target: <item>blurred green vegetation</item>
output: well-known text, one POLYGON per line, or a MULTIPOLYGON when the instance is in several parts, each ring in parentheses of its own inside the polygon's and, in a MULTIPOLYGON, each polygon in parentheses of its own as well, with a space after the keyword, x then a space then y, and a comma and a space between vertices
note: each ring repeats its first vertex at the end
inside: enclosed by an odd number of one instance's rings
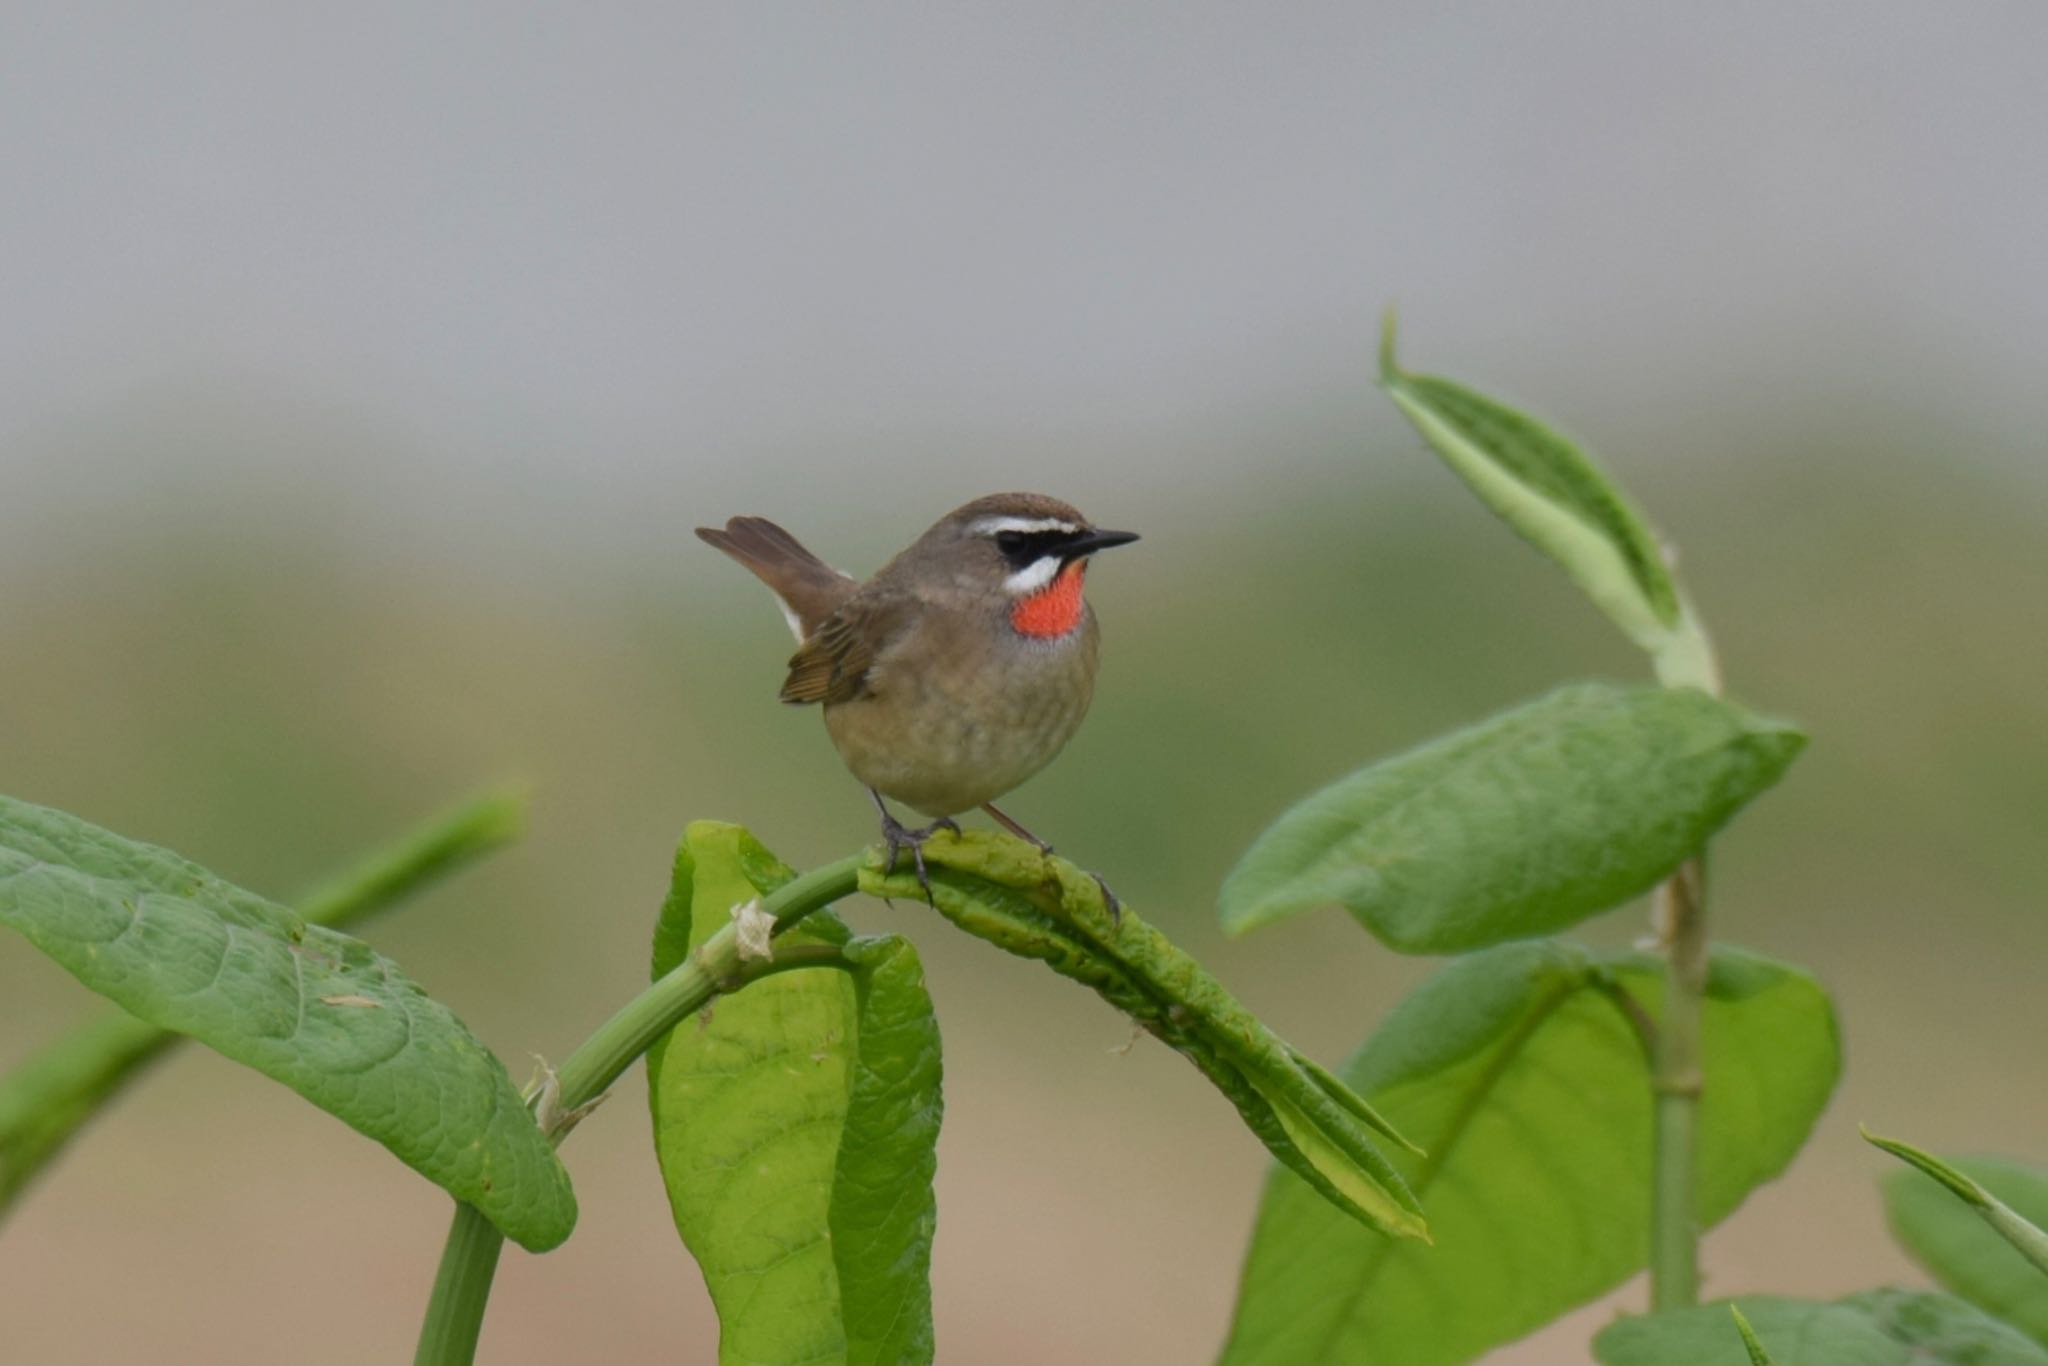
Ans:
MULTIPOLYGON (((537 593, 524 581, 356 559, 343 541, 288 527, 253 531, 192 518, 47 569, 34 592, 0 602, 8 669, 0 706, 0 785, 182 851, 262 891, 285 896, 475 781, 517 776, 537 784, 539 805, 528 845, 377 935, 489 1014, 507 986, 546 969, 573 978, 539 1005, 582 1017, 577 995, 635 970, 674 836, 690 817, 739 819, 800 865, 871 839, 870 814, 809 713, 773 701, 788 643, 764 593, 690 542, 651 560, 594 559, 584 578, 537 593), (490 924, 489 957, 441 951, 490 924)), ((1910 461, 1824 451, 1735 472, 1625 471, 1677 543, 1739 699, 1801 720, 1816 742, 1795 776, 1716 849, 1721 932, 1841 973, 1932 932, 2002 944, 1989 970, 2048 944, 2034 901, 2048 765, 2048 723, 2032 687, 2048 675, 2048 635, 2023 629, 2032 586, 2048 581, 2048 547, 2023 491, 1910 461)), ((1013 800, 1021 818, 1115 881, 1195 949, 1222 952, 1209 909, 1221 873, 1272 816, 1315 783, 1575 676, 1640 677, 1639 660, 1563 582, 1448 483, 1395 480, 1396 500, 1375 499, 1385 469, 1428 457, 1404 447, 1185 508, 1093 579, 1108 648, 1094 713, 1067 755, 1013 800)), ((1256 937, 1227 951, 1239 971, 1345 991, 1358 955, 1302 964, 1292 941, 1256 937)), ((71 1009, 72 993, 18 943, 0 943, 0 987, 22 1020, 71 1009)), ((861 533, 875 540, 913 533, 928 513, 906 508, 861 533)), ((1143 499, 1126 491, 1119 515, 1143 523, 1143 499)))
MULTIPOLYGON (((354 548, 309 505, 257 532, 191 498, 179 517, 46 558, 0 601, 0 789, 176 849, 260 891, 286 897, 481 780, 525 778, 539 794, 528 841, 370 935, 521 1069, 529 1051, 563 1051, 643 979, 650 928, 682 823, 698 816, 740 821, 797 867, 871 840, 872 814, 810 714, 774 701, 789 638, 759 587, 685 536, 657 554, 595 550, 583 573, 558 581, 354 548)), ((1818 441, 1770 460, 1608 461, 1676 543, 1738 699, 1800 720, 1814 740, 1798 769, 1715 846, 1717 936, 1806 965, 1839 992, 1851 1058, 1848 1084, 1804 1163, 1821 1173, 1753 1243, 1813 1268, 1830 1230, 1798 1223, 1817 1201, 1868 1200, 1853 1218, 1871 1241, 1789 1291, 1829 1293, 1895 1274, 1852 1125, 1859 1117, 1944 1147, 2003 1148, 2036 1158, 2048 1101, 2012 1097, 2008 1080, 2039 1068, 2035 976, 2048 950, 2039 815, 2048 808, 2048 636, 2030 624, 2048 564, 2038 485, 1961 474, 1934 456, 1818 441)), ((1642 677, 1640 658, 1546 565, 1495 524, 1409 439, 1163 501, 1152 518, 1144 490, 1051 489, 1147 536, 1090 578, 1107 650, 1093 715, 1062 759, 1005 805, 1117 888, 1304 1048, 1340 1059, 1429 965, 1390 957, 1335 911, 1229 943, 1214 929, 1213 890, 1249 840, 1295 797, 1351 768, 1577 676, 1642 677)), ((1173 1143, 1174 1125, 1213 1125, 1186 1159, 1228 1184, 1200 1238, 1206 1265, 1235 1265, 1260 1164, 1198 1090, 1104 1054, 1126 1031, 1101 1008, 904 907, 854 916, 909 931, 924 950, 946 1040, 951 1109, 941 1173, 986 1172, 968 1146, 1022 1115, 1038 1126, 1015 1140, 1035 1152, 1057 1133, 1173 1143)), ((13 939, 0 941, 1 1065, 93 1009, 84 991, 13 939)), ((904 501, 835 529, 786 518, 833 561, 865 569, 943 510, 904 501)), ((1231 1286, 1221 1271, 1186 1333, 1217 1343, 1231 1286)), ((940 1334, 946 1340, 949 1254, 981 1266, 940 1220, 940 1334)), ((1590 927, 1608 945, 1641 932, 1633 912, 1590 927)), ((691 521, 776 507, 684 509, 691 521)), ((1148 1219, 1142 1191, 1120 1219, 1148 1219)), ((606 1238, 600 1214, 578 1241, 606 1238)))

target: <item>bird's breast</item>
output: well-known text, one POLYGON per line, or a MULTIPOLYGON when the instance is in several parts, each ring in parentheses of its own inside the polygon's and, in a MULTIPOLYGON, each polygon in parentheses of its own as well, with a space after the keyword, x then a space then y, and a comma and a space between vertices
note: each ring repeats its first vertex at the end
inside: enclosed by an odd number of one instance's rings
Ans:
POLYGON ((928 815, 948 815, 970 810, 1013 789, 1046 765, 1072 736, 1088 709, 1096 666, 1098 633, 1084 606, 1081 623, 1058 636, 1036 636, 1008 631, 940 632, 917 648, 877 664, 867 696, 824 708, 827 729, 850 769, 867 785, 928 815))

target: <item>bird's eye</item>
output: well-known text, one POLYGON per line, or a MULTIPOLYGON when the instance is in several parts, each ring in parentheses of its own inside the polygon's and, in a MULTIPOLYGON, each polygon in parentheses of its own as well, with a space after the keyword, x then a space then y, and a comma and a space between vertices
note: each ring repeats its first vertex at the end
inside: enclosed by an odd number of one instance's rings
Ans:
POLYGON ((1012 530, 998 532, 994 539, 999 550, 1006 556, 1014 556, 1027 549, 1028 539, 1024 533, 1012 530))

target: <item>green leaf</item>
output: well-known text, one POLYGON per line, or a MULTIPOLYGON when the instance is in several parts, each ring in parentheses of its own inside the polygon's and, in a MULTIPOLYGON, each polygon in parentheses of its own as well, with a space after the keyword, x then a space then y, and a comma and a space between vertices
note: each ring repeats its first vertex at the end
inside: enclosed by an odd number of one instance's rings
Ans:
MULTIPOLYGON (((99 1110, 184 1036, 151 1025, 121 1011, 109 1011, 35 1053, 0 1080, 0 1217, 4 1217, 16 1198, 99 1110)), ((516 837, 523 827, 526 802, 522 794, 508 791, 483 794, 435 818, 300 902, 300 913, 307 921, 336 927, 357 922, 390 907, 516 837)))
POLYGON ((1779 779, 1805 743, 1798 730, 1693 690, 1581 683, 1350 775, 1310 796, 1285 813, 1255 841, 1228 876, 1219 897, 1222 925, 1233 934, 1333 902, 1346 906, 1381 940, 1401 952, 1451 953, 1561 929, 1647 891, 1694 853, 1747 802, 1779 779))
MULTIPOLYGON (((839 970, 801 970, 763 978, 670 1032, 647 1056, 656 1146, 677 1227, 704 1275, 721 1322, 720 1362, 928 1363, 933 1355, 928 1266, 936 1216, 932 1187, 940 1112, 940 1047, 916 952, 901 938, 854 938, 824 910, 775 940, 776 956, 837 944, 839 970)), ((740 827, 700 821, 689 826, 656 935, 655 975, 663 974, 728 922, 732 910, 787 882, 792 874, 740 827)))
POLYGON ((934 1352, 929 1283, 931 1251, 936 1225, 936 1146, 942 1115, 940 1038, 918 955, 907 939, 889 936, 849 940, 843 951, 855 971, 858 1013, 852 1084, 836 1167, 829 1218, 851 1366, 881 1366, 932 1361, 934 1352))
POLYGON ((2048 1224, 2048 1173, 2012 1161, 1995 1158, 1959 1158, 1943 1162, 1906 1145, 1865 1134, 1871 1141, 1923 1169, 1933 1180, 1905 1171, 1891 1173, 1882 1184, 1888 1219, 1896 1238, 1939 1285, 2048 1344, 2048 1279, 2043 1279, 2041 1224, 2048 1224))
POLYGON ((1999 1322, 1963 1300, 1937 1292, 1896 1289, 1880 1289, 1847 1297, 1839 1303, 1869 1317, 1881 1330, 1908 1349, 1912 1366, 1924 1366, 1927 1362, 1954 1363, 1958 1366, 2048 1366, 2048 1352, 2009 1325, 1999 1322))
MULTIPOLYGON (((1773 1344, 1776 1366, 2045 1366, 2048 1352, 1964 1302, 1933 1292, 1881 1290, 1830 1303, 1747 1296, 1742 1303, 1758 1337, 1773 1344)), ((1741 1342, 1721 1304, 1620 1319, 1595 1337, 1595 1356, 1605 1366, 1711 1366, 1742 1362, 1741 1342)))
POLYGON ((1575 444, 1535 419, 1454 381, 1402 372, 1395 360, 1395 318, 1391 310, 1385 319, 1380 360, 1380 384, 1427 442, 1489 507, 1534 546, 1554 560, 1631 639, 1655 657, 1665 682, 1713 689, 1715 669, 1704 636, 1686 608, 1656 538, 1616 484, 1575 444))
POLYGON ((1773 1359, 1756 1333, 1751 1323, 1736 1304, 1729 1303, 1729 1310, 1750 1360, 1751 1366, 1775 1366, 1773 1359))
MULTIPOLYGON (((1407 1139, 1344 1084, 1277 1037, 1194 961, 1126 906, 1113 915, 1094 876, 1017 839, 981 832, 932 839, 923 846, 934 904, 953 924, 1013 954, 1044 961, 1055 971, 1088 986, 1196 1065, 1238 1109, 1251 1131, 1284 1163, 1335 1209, 1379 1234, 1427 1240, 1421 1206, 1368 1132, 1377 1132, 1407 1147, 1407 1139)), ((861 887, 871 895, 906 899, 925 895, 912 871, 891 871, 878 851, 862 874, 861 887)))
MULTIPOLYGON (((478 1208, 510 1238, 537 1252, 557 1246, 574 1227, 576 1207, 568 1178, 500 1063, 455 1017, 368 946, 231 885, 169 852, 123 838, 62 813, 0 797, 0 918, 88 985, 147 1023, 188 1035, 290 1087, 387 1148, 422 1175, 478 1208)), ((138 1029, 109 1026, 96 1045, 105 1055, 131 1059, 146 1049, 138 1029)), ((76 1057, 56 1062, 58 1078, 85 1079, 73 1092, 86 1104, 97 1096, 93 1077, 76 1057)))
MULTIPOLYGON (((1340 1075, 1431 1156, 1396 1159, 1429 1213, 1434 1248, 1377 1239, 1343 1219, 1285 1170, 1269 1177, 1223 1362, 1227 1366, 1307 1366, 1350 1362, 1450 1366, 1508 1342, 1620 1284, 1646 1264, 1652 1139, 1650 1073, 1632 1011, 1654 1015, 1661 1005, 1661 967, 1646 957, 1606 958, 1561 940, 1503 945, 1452 963, 1403 1001, 1340 1075)), ((1789 1163, 1820 1114, 1840 1068, 1832 1007, 1812 979, 1794 969, 1728 948, 1714 954, 1703 1023, 1705 1083, 1696 1210, 1702 1226, 1716 1222, 1789 1163)), ((1724 1313, 1718 1323, 1732 1345, 1737 1341, 1724 1313)))

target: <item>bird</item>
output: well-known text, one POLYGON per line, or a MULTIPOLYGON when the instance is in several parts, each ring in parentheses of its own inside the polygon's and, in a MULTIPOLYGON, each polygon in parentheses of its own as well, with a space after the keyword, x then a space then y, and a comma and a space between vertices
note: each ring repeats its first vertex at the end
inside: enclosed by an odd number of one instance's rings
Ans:
MULTIPOLYGON (((776 523, 757 516, 733 516, 723 528, 698 527, 695 535, 750 571, 774 593, 798 642, 779 694, 784 704, 820 706, 828 735, 851 774, 866 787, 878 811, 890 870, 907 847, 928 900, 932 894, 922 846, 938 830, 960 833, 952 817, 978 809, 1049 856, 1052 848, 992 803, 1042 770, 1075 734, 1091 702, 1099 656, 1099 625, 1082 592, 1092 555, 1139 539, 1136 533, 1098 528, 1071 504, 1042 494, 1012 492, 979 497, 946 514, 864 583, 831 567, 776 523), (932 818, 915 829, 896 819, 885 798, 932 818)), ((1117 901, 1097 876, 1112 911, 1117 901)))

